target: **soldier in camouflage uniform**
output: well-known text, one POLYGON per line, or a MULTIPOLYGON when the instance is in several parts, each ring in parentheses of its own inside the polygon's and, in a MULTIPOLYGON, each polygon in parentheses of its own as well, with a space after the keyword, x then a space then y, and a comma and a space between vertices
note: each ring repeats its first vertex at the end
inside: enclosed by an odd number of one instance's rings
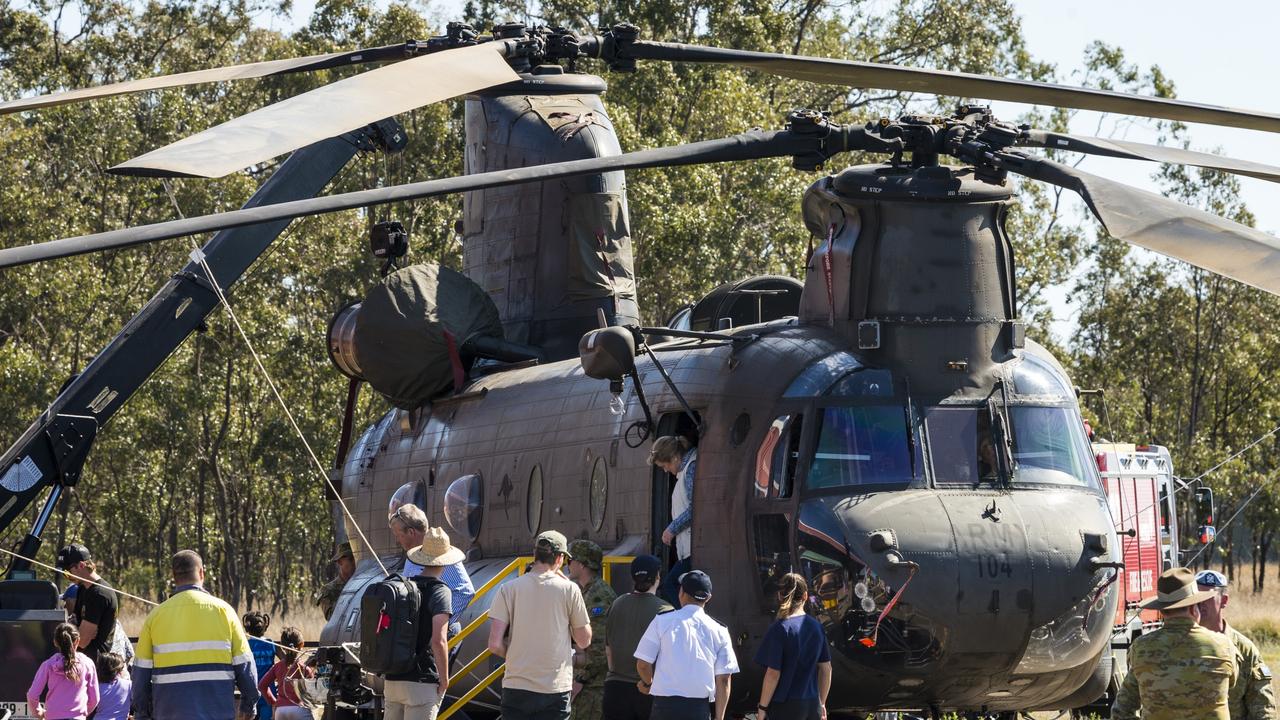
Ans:
POLYGON ((1141 607, 1161 610, 1164 626, 1135 640, 1128 652, 1129 669, 1111 710, 1111 720, 1210 720, 1230 720, 1228 705, 1228 689, 1237 676, 1234 648, 1225 635, 1200 627, 1198 604, 1214 595, 1214 591, 1202 592, 1197 590, 1194 572, 1187 568, 1175 568, 1162 573, 1157 583, 1157 596, 1141 602, 1141 607))
POLYGON ((605 647, 606 635, 606 622, 609 611, 616 597, 616 592, 600 578, 604 553, 598 544, 587 540, 576 540, 570 544, 569 577, 581 587, 584 602, 591 620, 592 632, 592 643, 586 651, 579 651, 575 656, 575 687, 581 686, 572 702, 572 717, 576 720, 598 720, 602 719, 603 685, 608 669, 605 647))
POLYGON ((1224 612, 1229 602, 1228 579, 1218 571, 1206 570, 1197 574, 1196 579, 1199 591, 1213 591, 1213 597, 1199 604, 1200 626, 1225 634, 1234 646, 1238 676, 1229 689, 1228 702, 1231 720, 1277 720, 1277 710, 1272 685, 1272 673, 1253 642, 1226 622, 1224 612))
POLYGON ((339 545, 337 553, 330 561, 337 564, 338 574, 318 590, 315 597, 315 604, 321 608, 326 620, 332 615, 339 597, 343 588, 354 572, 354 559, 352 550, 349 542, 344 542, 339 545))

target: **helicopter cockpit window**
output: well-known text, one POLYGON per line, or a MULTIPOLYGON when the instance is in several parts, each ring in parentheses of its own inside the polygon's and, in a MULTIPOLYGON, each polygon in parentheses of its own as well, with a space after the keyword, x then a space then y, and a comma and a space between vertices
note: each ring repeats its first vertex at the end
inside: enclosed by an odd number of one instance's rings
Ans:
POLYGON ((836 382, 825 394, 833 396, 850 396, 893 397, 894 391, 892 374, 888 370, 878 369, 858 369, 846 375, 836 382))
POLYGON ((792 571, 789 534, 790 524, 785 514, 756 515, 753 522, 757 568, 763 592, 765 610, 771 612, 776 611, 778 606, 777 594, 781 577, 792 571))
POLYGON ((458 539, 453 543, 461 548, 471 544, 478 537, 483 517, 483 483, 480 474, 469 474, 454 480, 447 489, 444 502, 444 513, 446 521, 450 526, 453 537, 458 539))
POLYGON ((1012 406, 1010 410, 1010 421, 1013 431, 1015 469, 1014 483, 1045 483, 1096 487, 1088 445, 1084 438, 1082 422, 1073 407, 1012 406))
POLYGON ((925 413, 934 478, 938 483, 952 483, 975 484, 985 477, 992 479, 997 477, 994 450, 991 439, 986 409, 970 406, 937 406, 928 408, 925 413))
POLYGON ((811 490, 859 485, 907 484, 914 480, 906 414, 900 405, 864 405, 822 408, 817 446, 806 480, 806 488, 811 490))
POLYGON ((799 460, 803 415, 798 413, 779 416, 772 422, 757 452, 754 484, 756 497, 764 498, 787 498, 791 496, 796 467, 799 460))
POLYGON ((848 352, 838 351, 815 362, 804 369, 791 383, 783 397, 811 397, 823 394, 841 377, 851 369, 861 367, 859 360, 848 352))
POLYGON ((1033 396, 1063 398, 1075 398, 1074 392, 1066 379, 1056 370, 1042 360, 1031 354, 1025 354, 1022 361, 1016 365, 1013 371, 1014 392, 1020 396, 1033 396))

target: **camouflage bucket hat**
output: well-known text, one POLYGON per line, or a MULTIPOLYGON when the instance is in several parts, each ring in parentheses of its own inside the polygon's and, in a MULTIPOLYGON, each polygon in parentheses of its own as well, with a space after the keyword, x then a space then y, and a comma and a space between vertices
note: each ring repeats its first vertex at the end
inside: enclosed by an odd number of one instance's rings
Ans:
POLYGON ((598 571, 602 569, 603 552, 601 547, 597 544, 591 541, 583 539, 578 539, 569 544, 569 552, 572 558, 592 569, 598 571))
POLYGON ((337 551, 330 560, 330 562, 336 562, 342 558, 345 557, 354 559, 353 552, 349 541, 344 541, 338 545, 337 551))

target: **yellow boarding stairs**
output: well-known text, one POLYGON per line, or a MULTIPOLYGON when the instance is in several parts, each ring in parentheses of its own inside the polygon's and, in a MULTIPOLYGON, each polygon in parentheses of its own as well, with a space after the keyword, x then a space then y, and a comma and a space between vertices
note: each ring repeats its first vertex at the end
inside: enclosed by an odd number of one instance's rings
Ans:
MULTIPOLYGON (((438 715, 438 720, 447 720, 465 706, 502 676, 505 670, 505 663, 499 665, 469 690, 438 715)), ((494 590, 508 579, 522 575, 534 559, 530 556, 522 556, 514 559, 477 590, 471 602, 494 590)), ((491 657, 492 652, 486 647, 482 652, 450 676, 449 686, 453 688, 458 681, 474 672, 491 657)), ((455 636, 448 641, 449 648, 452 649, 487 622, 490 616, 487 610, 473 620, 455 636)), ((635 558, 631 556, 604 556, 602 563, 602 578, 606 584, 611 584, 613 566, 619 564, 628 564, 635 558)))

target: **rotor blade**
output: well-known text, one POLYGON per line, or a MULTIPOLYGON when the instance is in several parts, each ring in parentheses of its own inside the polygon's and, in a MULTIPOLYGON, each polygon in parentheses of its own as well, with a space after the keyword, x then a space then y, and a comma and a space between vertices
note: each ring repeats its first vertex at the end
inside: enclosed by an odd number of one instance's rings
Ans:
POLYGON ((357 63, 385 61, 404 54, 404 44, 383 47, 237 65, 153 77, 19 99, 0 103, 0 115, 27 110, 145 91, 214 82, 258 78, 274 75, 323 69, 357 63))
POLYGON ((787 131, 763 131, 757 130, 727 138, 634 152, 620 155, 488 172, 256 207, 129 228, 0 250, 0 268, 9 267, 104 250, 128 247, 155 241, 284 219, 335 212, 373 205, 446 195, 501 186, 621 170, 733 161, 794 155, 798 143, 809 142, 787 131))
POLYGON ((1185 149, 1125 141, 1058 133, 1033 129, 1028 132, 1028 137, 1017 142, 1020 146, 1056 149, 1080 153, 1155 162, 1189 165, 1238 174, 1280 183, 1280 167, 1185 149))
POLYGON ((1280 238, 1153 193, 1099 177, 1043 158, 1020 156, 1003 166, 1022 175, 1070 189, 1079 193, 1111 236, 1275 294, 1280 294, 1280 238))
POLYGON ((626 58, 731 64, 808 82, 927 93, 1110 112, 1155 118, 1220 125, 1280 133, 1280 115, 1276 114, 1109 91, 957 72, 906 67, 885 64, 648 41, 635 41, 622 47, 626 58))
POLYGON ((346 78, 249 113, 111 168, 112 173, 131 175, 220 177, 313 143, 425 105, 520 79, 502 56, 503 44, 489 43, 428 54, 346 78))

